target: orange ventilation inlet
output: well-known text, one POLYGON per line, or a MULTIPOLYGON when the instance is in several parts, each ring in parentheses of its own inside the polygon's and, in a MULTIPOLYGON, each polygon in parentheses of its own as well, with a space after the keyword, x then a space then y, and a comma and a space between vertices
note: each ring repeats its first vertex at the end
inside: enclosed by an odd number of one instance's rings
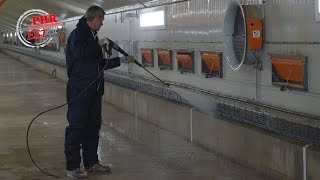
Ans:
POLYGON ((160 69, 160 70, 171 69, 172 69, 172 64, 171 51, 163 49, 157 49, 158 57, 158 65, 160 69))
POLYGON ((153 51, 152 49, 148 49, 145 48, 141 49, 142 65, 145 66, 153 66, 153 51))
POLYGON ((65 33, 63 32, 59 32, 59 41, 60 45, 65 45, 66 44, 65 39, 65 33))
POLYGON ((201 54, 202 70, 202 74, 206 74, 206 78, 210 78, 214 76, 217 76, 222 78, 223 75, 222 70, 223 69, 222 66, 223 66, 222 61, 222 53, 218 52, 202 52, 201 54))
POLYGON ((189 72, 193 73, 194 71, 194 67, 193 69, 194 63, 194 57, 193 52, 177 52, 176 59, 177 57, 178 67, 178 71, 179 69, 181 73, 189 72))
POLYGON ((5 1, 6 0, 0 0, 0 8, 2 6, 5 1))
POLYGON ((274 85, 280 85, 281 89, 282 90, 293 89, 297 89, 306 91, 308 90, 307 77, 307 58, 305 57, 294 56, 284 55, 273 55, 271 56, 272 60, 272 66, 273 70, 272 77, 272 81, 274 85))

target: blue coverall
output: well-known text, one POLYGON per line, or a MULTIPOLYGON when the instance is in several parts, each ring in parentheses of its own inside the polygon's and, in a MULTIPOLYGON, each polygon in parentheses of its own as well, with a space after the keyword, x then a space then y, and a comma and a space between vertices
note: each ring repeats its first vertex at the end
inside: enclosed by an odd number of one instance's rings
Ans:
POLYGON ((114 68, 120 66, 120 58, 110 59, 105 68, 106 59, 103 59, 103 56, 101 47, 98 43, 98 39, 95 32, 88 25, 84 16, 79 21, 76 28, 71 33, 68 39, 66 55, 68 79, 67 86, 67 101, 69 101, 76 96, 92 82, 97 78, 100 72, 101 75, 97 81, 83 94, 72 102, 68 104, 67 119, 70 124, 66 127, 65 136, 65 146, 66 166, 67 170, 72 170, 80 167, 81 159, 80 150, 82 147, 82 154, 84 166, 89 167, 99 162, 97 152, 99 137, 99 131, 101 127, 101 110, 102 96, 104 92, 104 85, 103 68, 108 69, 114 68))

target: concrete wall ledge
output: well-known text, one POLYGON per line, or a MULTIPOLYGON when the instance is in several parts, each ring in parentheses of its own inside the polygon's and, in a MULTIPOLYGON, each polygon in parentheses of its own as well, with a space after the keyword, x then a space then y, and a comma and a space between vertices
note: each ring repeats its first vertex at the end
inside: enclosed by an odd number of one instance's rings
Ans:
MULTIPOLYGON (((173 102, 166 99, 138 91, 134 91, 112 84, 107 84, 106 87, 105 101, 129 112, 137 115, 137 117, 169 131, 187 140, 212 152, 226 157, 245 166, 253 167, 267 174, 281 174, 285 175, 290 179, 303 180, 303 149, 306 143, 295 139, 289 138, 244 124, 217 117, 213 117, 205 114, 189 106, 173 102)), ((320 159, 320 147, 310 145, 306 150, 307 174, 308 180, 313 179, 319 179, 320 175, 319 169, 320 159)))

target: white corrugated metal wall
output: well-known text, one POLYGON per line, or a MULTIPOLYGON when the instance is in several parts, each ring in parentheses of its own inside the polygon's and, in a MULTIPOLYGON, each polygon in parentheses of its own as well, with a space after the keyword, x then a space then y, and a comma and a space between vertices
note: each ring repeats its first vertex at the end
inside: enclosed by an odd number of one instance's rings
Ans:
MULTIPOLYGON (((320 115, 316 107, 320 102, 320 85, 317 80, 320 61, 318 62, 320 37, 317 32, 320 27, 320 23, 315 23, 315 4, 314 0, 267 0, 265 4, 265 38, 264 51, 262 55, 263 65, 263 69, 259 78, 259 91, 256 90, 256 72, 252 66, 243 66, 240 71, 236 72, 230 69, 225 61, 224 72, 224 78, 205 79, 201 74, 192 74, 182 75, 176 71, 160 71, 156 69, 150 69, 164 79, 192 85, 202 88, 216 91, 220 93, 244 98, 254 100, 284 108, 300 112, 304 112, 316 115, 320 115), (269 53, 290 54, 299 53, 308 57, 308 62, 309 92, 291 91, 281 92, 279 88, 272 86, 271 78, 272 68, 269 53)), ((222 45, 224 17, 228 1, 224 0, 192 0, 189 2, 184 2, 167 6, 167 28, 164 30, 155 30, 143 31, 139 29, 139 18, 124 18, 123 22, 120 21, 121 14, 110 15, 106 18, 105 27, 100 33, 101 37, 107 36, 124 44, 127 41, 138 42, 138 47, 132 47, 132 53, 139 57, 136 53, 140 47, 178 49, 186 49, 200 51, 223 51, 223 45, 222 45)), ((242 4, 259 4, 260 0, 242 0, 242 4)), ((134 69, 135 73, 146 74, 140 69, 134 69)), ((122 66, 121 70, 128 71, 127 67, 122 66)), ((125 17, 125 12, 121 15, 125 17)))

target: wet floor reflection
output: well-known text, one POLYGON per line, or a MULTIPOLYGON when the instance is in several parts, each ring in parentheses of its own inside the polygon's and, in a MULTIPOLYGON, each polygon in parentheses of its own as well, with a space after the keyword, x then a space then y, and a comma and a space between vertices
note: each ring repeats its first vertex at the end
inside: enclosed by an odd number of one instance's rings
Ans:
MULTIPOLYGON (((90 175, 89 179, 122 179, 200 179, 236 180, 247 179, 264 180, 269 178, 251 169, 246 168, 210 153, 184 140, 165 130, 156 127, 143 121, 137 120, 131 115, 116 107, 106 104, 103 108, 103 116, 104 124, 101 130, 101 140, 98 152, 102 163, 111 163, 113 168, 111 175, 90 175)), ((27 155, 25 140, 25 135, 28 124, 37 113, 65 102, 65 83, 55 79, 51 79, 49 75, 44 74, 24 65, 12 60, 8 57, 0 54, 0 154, 0 179, 53 179, 40 173, 32 163, 27 155)), ((64 142, 64 129, 67 125, 65 117, 66 107, 47 114, 36 121, 30 133, 31 150, 37 163, 47 171, 65 177, 64 142)))
MULTIPOLYGON (((141 120, 135 121, 134 117, 119 109, 110 105, 106 105, 104 117, 106 126, 107 132, 102 132, 102 142, 100 147, 102 150, 106 147, 114 146, 118 149, 116 150, 125 156, 129 156, 125 164, 132 164, 133 158, 136 158, 136 166, 149 169, 143 175, 146 177, 153 177, 150 175, 155 175, 161 179, 180 179, 179 177, 190 179, 247 179, 272 179, 261 174, 251 169, 243 167, 226 159, 206 151, 167 131, 159 128, 147 122, 141 120), (114 131, 123 135, 123 140, 120 139, 116 140, 110 132, 114 131), (112 114, 119 114, 120 119, 112 114), (127 114, 127 118, 123 117, 127 114), (113 130, 110 129, 111 126, 113 130), (130 144, 135 144, 134 146, 130 144)), ((123 167, 120 168, 130 168, 127 171, 133 172, 138 170, 137 168, 123 167)))

